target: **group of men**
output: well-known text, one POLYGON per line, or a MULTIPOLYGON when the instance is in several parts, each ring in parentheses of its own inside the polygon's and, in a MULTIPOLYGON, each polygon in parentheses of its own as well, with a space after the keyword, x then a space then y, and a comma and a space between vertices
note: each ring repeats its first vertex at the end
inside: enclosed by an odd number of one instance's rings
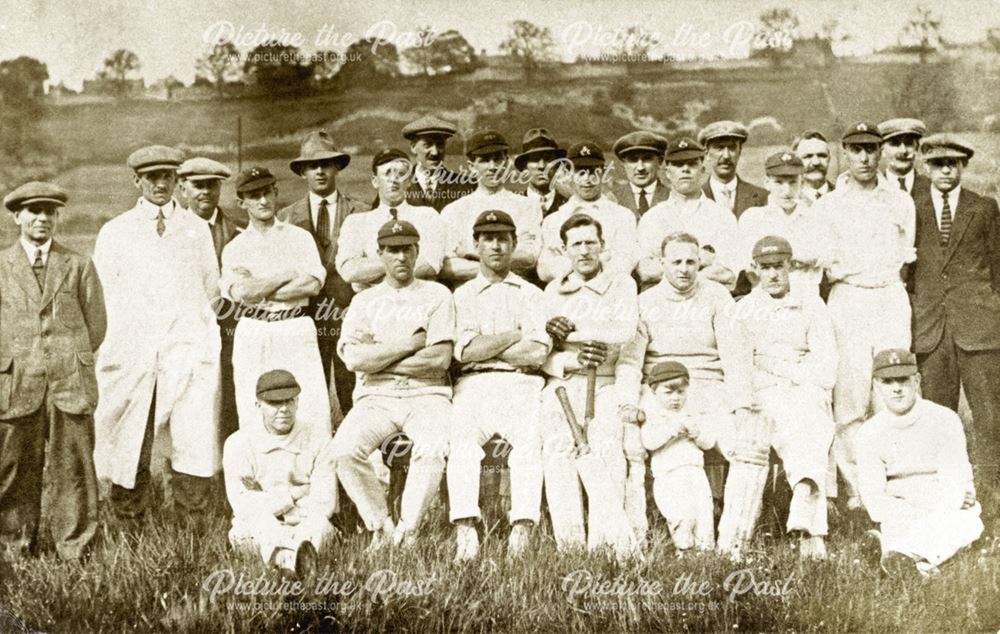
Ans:
POLYGON ((51 183, 28 182, 3 199, 20 228, 20 241, 4 251, 0 291, 0 536, 7 552, 24 553, 37 539, 44 446, 57 491, 51 521, 59 555, 77 558, 96 532, 97 476, 110 479, 112 510, 130 520, 147 510, 154 443, 168 455, 175 506, 187 515, 202 513, 221 465, 234 518, 230 537, 283 568, 301 567, 328 538, 342 485, 372 537, 372 548, 413 543, 445 471, 458 560, 473 559, 479 553, 479 478, 484 445, 496 435, 510 443, 510 555, 525 552, 545 495, 558 547, 612 547, 619 557, 640 557, 647 532, 646 475, 650 451, 655 498, 679 549, 715 547, 739 557, 754 533, 771 449, 780 457, 792 494, 786 528, 799 536, 802 556, 824 557, 828 501, 842 477, 848 508, 864 508, 883 528, 884 560, 900 554, 928 573, 982 531, 963 429, 954 412, 963 386, 971 407, 976 483, 996 486, 1000 451, 1000 385, 990 367, 1000 359, 1000 216, 996 202, 960 186, 973 148, 951 134, 931 135, 914 118, 851 125, 840 138, 846 172, 829 181, 830 143, 813 130, 765 162, 766 190, 737 175, 747 128, 726 120, 674 141, 644 130, 625 134, 612 146, 628 180, 609 187, 607 160, 599 143, 585 140, 564 150, 544 127, 527 131, 517 155, 498 130, 477 130, 464 138, 468 172, 449 172, 442 161, 456 126, 432 115, 403 127, 411 152, 390 148, 376 153, 371 166, 375 202, 363 205, 336 186, 350 159, 324 131, 310 133, 289 168, 307 183, 307 196, 279 210, 277 180, 266 167, 250 167, 236 177, 237 211, 219 208, 221 185, 233 175, 225 165, 162 146, 141 147, 127 159, 140 199, 100 229, 92 262, 52 241, 66 193, 51 183), (398 524, 392 520, 377 468, 378 448, 400 431, 413 442, 398 524), (948 451, 934 452, 942 428, 950 430, 948 451), (512 174, 528 186, 520 192, 507 187, 512 174), (717 543, 712 512, 721 505, 717 543), (916 174, 918 153, 930 176, 916 174))

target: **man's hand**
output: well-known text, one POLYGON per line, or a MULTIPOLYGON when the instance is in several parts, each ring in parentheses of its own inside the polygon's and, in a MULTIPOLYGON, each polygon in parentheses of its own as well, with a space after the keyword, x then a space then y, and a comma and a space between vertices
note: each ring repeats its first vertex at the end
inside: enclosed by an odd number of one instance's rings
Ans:
POLYGON ((606 361, 608 357, 608 349, 607 344, 597 341, 588 341, 583 343, 577 358, 581 366, 585 368, 596 368, 606 361))
POLYGON ((646 418, 644 411, 633 405, 621 405, 618 409, 619 415, 623 423, 639 425, 640 426, 645 422, 646 418))
POLYGON ((700 247, 699 256, 699 268, 701 269, 706 268, 714 264, 716 256, 715 249, 710 245, 704 245, 700 247))
POLYGON ((552 337, 557 346, 564 343, 569 334, 575 330, 575 324, 565 317, 558 316, 549 320, 546 324, 546 331, 549 336, 552 337))
POLYGON ((289 489, 292 499, 296 502, 308 494, 311 486, 307 483, 303 484, 293 484, 289 489))
POLYGON ((966 491, 961 509, 968 509, 976 504, 976 494, 975 489, 971 487, 966 491))
POLYGON ((418 351, 426 347, 426 330, 420 329, 419 331, 410 337, 409 341, 410 345, 410 349, 414 352, 418 351))

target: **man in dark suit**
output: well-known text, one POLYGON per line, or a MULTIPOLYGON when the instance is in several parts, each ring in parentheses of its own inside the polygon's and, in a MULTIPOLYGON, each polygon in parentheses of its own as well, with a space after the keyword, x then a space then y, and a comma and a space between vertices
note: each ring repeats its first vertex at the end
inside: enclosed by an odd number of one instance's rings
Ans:
POLYGON ((977 470, 976 482, 997 486, 1000 472, 1000 354, 1000 213, 995 199, 979 195, 961 187, 961 175, 974 152, 968 144, 948 134, 937 134, 924 138, 920 148, 922 158, 929 169, 931 185, 913 192, 917 217, 916 238, 917 260, 912 266, 910 278, 913 313, 913 345, 918 357, 924 397, 955 410, 958 406, 960 386, 964 387, 972 413, 972 453, 977 470))
POLYGON ((666 139, 654 133, 645 131, 635 131, 620 137, 614 144, 612 149, 622 165, 628 181, 614 187, 612 193, 617 203, 635 212, 637 220, 652 206, 667 199, 670 191, 669 186, 660 181, 659 173, 668 143, 666 139))
POLYGON ((737 170, 743 144, 748 138, 748 130, 743 125, 733 121, 718 121, 709 124, 699 132, 698 143, 705 147, 711 168, 711 175, 702 188, 706 196, 731 210, 737 218, 748 208, 767 205, 767 190, 744 180, 738 176, 737 170))
MULTIPOLYGON (((407 124, 402 130, 403 137, 409 142, 415 165, 413 178, 406 195, 407 202, 414 206, 429 206, 440 212, 449 203, 475 190, 476 185, 469 180, 469 173, 464 171, 460 173, 453 172, 444 166, 446 141, 457 133, 457 128, 451 123, 433 115, 427 115, 407 124)), ((371 208, 379 206, 377 197, 371 208)))
POLYGON ((515 169, 528 175, 529 180, 523 194, 529 198, 536 201, 541 208, 543 218, 559 209, 569 199, 557 189, 554 182, 559 160, 565 157, 566 151, 560 147, 546 128, 532 128, 525 133, 522 139, 521 153, 516 156, 513 161, 515 169))
POLYGON ((21 232, 17 242, 0 253, 0 387, 0 556, 18 557, 27 553, 36 543, 41 511, 43 471, 51 488, 48 509, 56 549, 61 559, 79 559, 96 533, 98 518, 98 488, 93 455, 95 443, 93 414, 98 398, 94 353, 104 340, 107 322, 101 285, 92 261, 53 241, 59 210, 68 200, 62 189, 49 183, 29 182, 4 197, 4 206, 12 212, 21 232))
POLYGON ((792 151, 802 160, 804 168, 802 193, 801 197, 810 203, 827 193, 835 189, 835 183, 827 177, 830 163, 830 151, 829 144, 826 138, 821 132, 814 130, 807 130, 795 139, 791 146, 792 151))
POLYGON ((930 179, 916 171, 916 159, 919 142, 926 132, 926 126, 921 120, 910 118, 896 118, 881 122, 878 127, 884 141, 882 147, 882 158, 884 162, 884 173, 887 180, 894 183, 898 183, 900 188, 915 196, 915 192, 930 188, 930 179))
POLYGON ((320 354, 330 389, 335 391, 342 411, 331 411, 332 422, 335 426, 350 407, 355 380, 353 373, 348 370, 335 352, 343 315, 353 296, 353 289, 335 270, 335 260, 340 229, 346 217, 350 214, 369 210, 366 205, 346 195, 336 187, 336 175, 350 163, 350 156, 338 150, 327 132, 320 130, 309 134, 302 143, 299 157, 290 162, 290 169, 306 181, 309 190, 306 197, 278 211, 279 219, 305 229, 313 235, 327 274, 323 290, 310 300, 309 311, 317 326, 317 335, 320 354))

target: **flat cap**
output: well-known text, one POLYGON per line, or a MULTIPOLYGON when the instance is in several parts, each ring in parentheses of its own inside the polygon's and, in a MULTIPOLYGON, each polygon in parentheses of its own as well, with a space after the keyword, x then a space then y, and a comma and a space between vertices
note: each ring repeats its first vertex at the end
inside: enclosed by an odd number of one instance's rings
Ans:
POLYGON ((876 125, 868 121, 862 121, 853 124, 845 130, 841 138, 842 143, 865 144, 881 143, 883 139, 876 125))
POLYGON ((156 170, 177 170, 184 160, 184 155, 181 151, 171 147, 160 145, 151 145, 136 150, 127 158, 127 166, 138 174, 156 170))
POLYGON ((509 214, 501 210, 488 210, 481 213, 477 218, 473 226, 473 233, 484 232, 499 232, 516 231, 516 226, 513 220, 509 214))
POLYGON ((668 145, 664 158, 664 162, 681 161, 685 161, 696 158, 703 158, 705 155, 705 148, 700 144, 694 140, 688 137, 683 137, 668 145))
POLYGON ((652 152, 662 157, 665 153, 668 143, 667 139, 657 134, 647 131, 635 131, 624 135, 614 142, 612 149, 617 158, 622 158, 629 153, 643 151, 652 152))
POLYGON ((699 133, 697 139, 700 144, 704 145, 714 140, 727 138, 736 139, 742 142, 747 140, 749 133, 746 127, 736 121, 723 120, 710 123, 703 128, 699 133))
POLYGON ((950 133, 938 133, 923 138, 920 145, 921 156, 925 160, 948 158, 971 159, 974 154, 973 148, 965 141, 950 133))
POLYGON ((223 164, 217 161, 204 157, 196 157, 185 160, 180 166, 177 173, 178 177, 185 178, 189 180, 226 180, 232 176, 231 170, 223 164))
POLYGON ((387 222, 380 227, 377 236, 377 242, 378 246, 394 246, 416 244, 419 242, 419 233, 415 227, 410 222, 394 219, 387 222))
POLYGON ((508 151, 509 145, 504 137, 497 131, 493 129, 482 129, 472 133, 467 137, 465 145, 465 153, 468 157, 489 154, 501 151, 508 151))
POLYGON ((290 170, 297 174, 301 174, 302 167, 306 163, 321 161, 332 161, 340 171, 349 165, 351 157, 337 148, 333 140, 325 130, 317 130, 309 133, 301 143, 299 156, 288 163, 290 170))
POLYGON ((666 361, 655 365, 650 371, 647 382, 650 386, 666 381, 679 378, 689 379, 689 373, 686 367, 682 363, 674 361, 666 361))
POLYGON ((755 262, 762 263, 773 263, 782 261, 787 259, 791 259, 793 253, 790 243, 785 239, 778 236, 765 236, 756 242, 752 250, 752 257, 755 262))
POLYGON ((372 172, 376 173, 379 167, 384 164, 399 160, 404 160, 410 163, 410 158, 408 154, 396 148, 387 148, 380 151, 373 157, 372 166, 372 172))
POLYGON ((240 173, 236 183, 236 192, 240 194, 262 188, 275 183, 277 180, 267 168, 254 166, 247 169, 240 173))
POLYGON ((447 138, 455 135, 457 131, 457 127, 450 122, 433 115, 426 115, 409 123, 402 128, 402 136, 406 139, 412 141, 418 137, 428 135, 443 136, 447 138))
POLYGON ((522 138, 521 153, 514 158, 514 165, 516 169, 523 170, 527 161, 539 156, 548 156, 552 160, 559 159, 566 156, 566 150, 562 149, 548 130, 544 128, 532 128, 527 131, 522 138))
POLYGON ((39 202, 47 202, 59 206, 64 206, 68 199, 66 192, 56 185, 51 183, 36 181, 31 181, 21 185, 6 195, 3 200, 3 204, 9 211, 14 212, 18 211, 28 204, 39 202))
POLYGON ((796 176, 804 173, 804 165, 801 159, 789 150, 772 154, 765 160, 765 174, 768 176, 796 176))
POLYGON ((881 122, 878 126, 878 130, 884 142, 896 136, 907 135, 911 135, 919 137, 923 137, 926 133, 926 126, 923 121, 913 118, 894 118, 881 122))
POLYGON ((873 376, 880 378, 890 378, 911 376, 917 373, 918 369, 916 356, 907 349, 885 349, 876 354, 873 363, 873 376))
POLYGON ((591 141, 585 141, 576 144, 570 147, 567 153, 567 157, 571 163, 574 169, 604 167, 606 163, 603 151, 599 145, 591 141))
POLYGON ((279 402, 288 400, 298 395, 301 389, 294 376, 288 371, 281 369, 275 369, 263 373, 258 379, 256 385, 256 395, 258 399, 270 402, 279 402))

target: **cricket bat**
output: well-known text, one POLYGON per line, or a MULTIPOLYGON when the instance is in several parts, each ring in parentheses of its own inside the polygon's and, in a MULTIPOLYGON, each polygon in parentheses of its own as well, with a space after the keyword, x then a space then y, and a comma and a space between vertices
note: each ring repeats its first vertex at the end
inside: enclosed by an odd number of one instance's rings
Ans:
POLYGON ((717 549, 737 559, 742 558, 743 551, 752 538, 755 526, 760 514, 763 494, 768 476, 768 459, 773 425, 771 419, 759 412, 748 419, 748 426, 744 429, 736 429, 737 445, 731 456, 728 476, 725 483, 723 512, 718 528, 717 549))

